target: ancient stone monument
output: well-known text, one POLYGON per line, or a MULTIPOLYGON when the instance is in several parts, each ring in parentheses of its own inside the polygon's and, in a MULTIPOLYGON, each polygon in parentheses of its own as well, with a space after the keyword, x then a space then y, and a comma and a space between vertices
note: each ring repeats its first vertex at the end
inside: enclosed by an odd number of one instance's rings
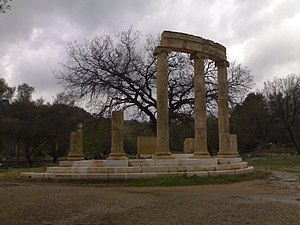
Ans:
POLYGON ((77 125, 77 131, 71 132, 70 137, 70 150, 67 159, 69 161, 83 160, 84 158, 82 144, 82 124, 80 123, 78 124, 77 125))
POLYGON ((206 112, 204 61, 206 59, 214 60, 218 70, 218 116, 219 138, 219 151, 218 156, 223 157, 236 157, 239 155, 237 151, 230 148, 229 120, 228 101, 227 72, 227 68, 229 64, 226 57, 226 48, 223 46, 210 40, 205 39, 196 36, 180 33, 164 31, 161 37, 160 45, 156 48, 154 53, 157 57, 157 143, 157 147, 156 158, 162 158, 171 157, 169 146, 168 106, 168 96, 167 55, 172 51, 182 52, 191 54, 191 57, 194 61, 194 78, 195 100, 195 146, 194 157, 201 158, 207 158, 211 157, 208 152, 207 147, 206 112))
POLYGON ((209 177, 221 175, 237 175, 251 173, 254 167, 248 166, 247 162, 243 162, 237 151, 237 136, 229 133, 228 91, 227 82, 227 71, 228 63, 226 57, 226 48, 218 43, 199 37, 182 33, 163 31, 161 38, 160 45, 156 48, 154 53, 157 57, 157 136, 140 138, 138 145, 139 153, 154 155, 149 159, 128 159, 123 148, 123 135, 124 129, 123 112, 119 111, 112 113, 112 145, 110 154, 108 160, 83 160, 82 149, 82 133, 81 129, 71 133, 71 142, 70 153, 68 156, 68 161, 60 161, 59 167, 48 167, 46 173, 23 173, 22 176, 32 179, 57 179, 68 180, 79 179, 84 180, 89 179, 107 181, 113 180, 146 179, 165 176, 190 176, 209 177), (171 154, 169 142, 168 95, 167 56, 171 51, 175 51, 188 53, 194 61, 195 116, 195 138, 189 140, 189 151, 194 152, 190 154, 171 154), (208 153, 207 142, 204 63, 205 59, 213 60, 218 69, 218 116, 219 138, 219 151, 217 156, 213 157, 208 153), (77 157, 78 161, 73 161, 77 157))

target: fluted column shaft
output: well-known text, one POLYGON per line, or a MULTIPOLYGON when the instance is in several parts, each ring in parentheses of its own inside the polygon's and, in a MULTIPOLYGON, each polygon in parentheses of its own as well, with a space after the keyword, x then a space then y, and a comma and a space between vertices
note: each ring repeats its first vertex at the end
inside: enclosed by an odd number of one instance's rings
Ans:
POLYGON ((238 154, 236 153, 231 152, 230 145, 230 136, 229 119, 228 98, 228 93, 227 72, 227 67, 229 66, 227 61, 224 61, 220 62, 216 62, 216 65, 218 69, 218 119, 219 141, 219 149, 218 156, 221 157, 230 157, 235 156, 238 154))
POLYGON ((194 100, 195 114, 195 148, 194 157, 198 157, 202 158, 211 157, 207 149, 207 133, 206 110, 206 100, 205 85, 204 62, 204 57, 199 53, 197 54, 192 54, 190 59, 194 59, 194 84, 195 96, 194 100))
POLYGON ((168 97, 168 66, 167 57, 170 50, 161 47, 157 47, 154 53, 157 57, 157 148, 155 156, 157 158, 171 158, 169 143, 169 132, 168 97))

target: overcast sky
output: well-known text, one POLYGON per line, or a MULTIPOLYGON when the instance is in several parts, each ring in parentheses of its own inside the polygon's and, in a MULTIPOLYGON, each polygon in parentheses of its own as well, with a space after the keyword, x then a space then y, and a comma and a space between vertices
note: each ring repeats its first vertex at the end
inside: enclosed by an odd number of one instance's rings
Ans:
POLYGON ((149 34, 157 34, 165 30, 184 32, 196 35, 219 42, 227 48, 228 61, 236 61, 251 69, 257 86, 261 87, 263 82, 271 79, 275 76, 281 77, 293 73, 300 74, 300 0, 294 0, 144 0, 12 0, 12 9, 5 14, 0 14, 0 77, 4 77, 10 86, 16 86, 25 82, 36 88, 35 98, 42 96, 49 101, 53 100, 53 96, 63 88, 58 85, 52 71, 60 69, 59 62, 64 62, 66 56, 65 47, 67 43, 76 40, 81 41, 104 33, 113 34, 120 31, 126 30, 132 25, 144 35, 149 34))

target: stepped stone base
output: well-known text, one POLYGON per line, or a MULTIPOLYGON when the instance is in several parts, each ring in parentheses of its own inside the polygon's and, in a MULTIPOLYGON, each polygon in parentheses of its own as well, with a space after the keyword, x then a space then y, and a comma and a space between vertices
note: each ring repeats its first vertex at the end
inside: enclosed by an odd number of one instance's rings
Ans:
POLYGON ((119 180, 142 179, 147 179, 159 177, 178 176, 187 176, 212 177, 222 175, 240 175, 253 172, 254 167, 248 166, 247 162, 242 162, 242 158, 217 158, 201 159, 193 158, 193 154, 184 154, 184 157, 174 156, 174 159, 138 159, 116 160, 96 160, 66 161, 60 161, 58 167, 48 167, 45 173, 21 173, 21 177, 29 179, 37 180, 41 179, 46 180, 95 180, 104 181, 119 180))

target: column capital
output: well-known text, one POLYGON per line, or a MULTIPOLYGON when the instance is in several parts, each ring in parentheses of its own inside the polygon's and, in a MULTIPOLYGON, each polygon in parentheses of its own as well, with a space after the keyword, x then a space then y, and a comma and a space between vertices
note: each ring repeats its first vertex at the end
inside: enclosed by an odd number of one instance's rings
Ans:
POLYGON ((196 53, 193 53, 190 55, 190 59, 193 60, 198 58, 201 59, 207 59, 208 57, 208 55, 197 52, 194 52, 196 53))
POLYGON ((153 53, 154 55, 155 56, 156 56, 161 53, 166 53, 167 54, 171 53, 172 50, 169 48, 167 48, 159 46, 155 48, 153 53))
POLYGON ((225 67, 229 67, 229 62, 226 60, 222 60, 224 61, 219 61, 215 62, 215 66, 219 67, 223 67, 221 66, 225 67))

